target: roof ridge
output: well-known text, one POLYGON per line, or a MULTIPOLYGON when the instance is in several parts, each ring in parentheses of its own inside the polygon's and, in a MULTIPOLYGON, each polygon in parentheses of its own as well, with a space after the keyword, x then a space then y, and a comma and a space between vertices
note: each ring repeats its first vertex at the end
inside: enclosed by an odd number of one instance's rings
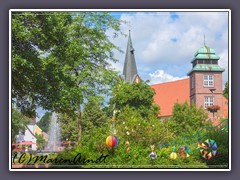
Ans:
POLYGON ((165 82, 149 85, 152 86, 159 85, 160 84, 173 83, 177 81, 182 81, 188 79, 189 79, 189 77, 185 77, 187 78, 184 78, 172 81, 165 82))
POLYGON ((28 130, 30 133, 31 135, 32 133, 32 136, 36 138, 36 136, 34 134, 26 124, 25 126, 28 130))

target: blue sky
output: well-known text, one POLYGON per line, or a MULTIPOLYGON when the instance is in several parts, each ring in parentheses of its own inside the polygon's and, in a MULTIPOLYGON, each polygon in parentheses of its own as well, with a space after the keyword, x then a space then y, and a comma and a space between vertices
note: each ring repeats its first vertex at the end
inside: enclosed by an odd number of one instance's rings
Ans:
MULTIPOLYGON (((223 83, 225 83, 228 78, 228 13, 226 12, 133 12, 114 12, 113 15, 118 18, 127 22, 127 24, 121 26, 121 30, 127 35, 130 28, 133 45, 135 50, 135 55, 138 71, 143 80, 150 80, 150 84, 154 84, 164 82, 175 80, 187 77, 187 73, 190 71, 192 64, 190 63, 195 53, 204 43, 204 33, 206 45, 214 49, 220 57, 219 65, 226 69, 223 75, 223 83)), ((115 56, 120 62, 111 65, 120 73, 122 72, 125 55, 117 52, 116 51, 115 56)), ((127 37, 120 37, 112 41, 121 48, 125 53, 127 42, 127 37)), ((112 31, 108 31, 109 35, 111 35, 112 31)))
MULTIPOLYGON (((223 76, 223 86, 228 78, 228 12, 111 12, 115 18, 126 21, 127 23, 121 26, 122 33, 128 34, 130 29, 135 54, 135 58, 139 75, 144 80, 150 80, 150 84, 154 84, 172 81, 188 77, 187 73, 191 70, 192 64, 190 63, 193 58, 195 53, 204 43, 204 33, 206 45, 216 50, 216 54, 220 56, 219 65, 225 69, 223 76)), ((112 63, 112 67, 121 74, 122 73, 128 37, 120 37, 111 40, 125 52, 123 54, 115 51, 115 56, 119 61, 116 63, 112 63)), ((40 117, 46 112, 38 108, 37 112, 40 117)), ((108 35, 112 37, 112 31, 107 31, 108 35)))

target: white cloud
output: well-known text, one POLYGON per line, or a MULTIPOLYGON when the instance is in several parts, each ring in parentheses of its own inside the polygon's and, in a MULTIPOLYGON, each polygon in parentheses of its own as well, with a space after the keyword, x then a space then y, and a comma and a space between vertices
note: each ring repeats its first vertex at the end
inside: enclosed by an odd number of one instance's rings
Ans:
MULTIPOLYGON (((121 26, 121 30, 127 35, 130 28, 133 45, 135 50, 135 55, 138 71, 141 77, 149 77, 149 73, 153 74, 157 72, 157 70, 163 70, 165 74, 169 74, 173 77, 184 77, 191 69, 191 61, 195 53, 204 43, 204 33, 206 38, 206 45, 216 50, 216 53, 221 57, 219 64, 226 69, 228 68, 228 56, 226 55, 228 52, 228 18, 227 13, 223 12, 175 12, 175 20, 170 12, 149 13, 139 12, 134 14, 126 13, 127 14, 122 13, 121 20, 125 20, 129 23, 121 26)), ((125 56, 125 52, 127 44, 127 37, 118 37, 112 41, 121 48, 124 52, 123 54, 119 53, 115 53, 115 57, 119 60, 118 64, 113 65, 118 71, 122 72, 125 56)), ((226 70, 223 75, 223 80, 227 79, 226 70)))
MULTIPOLYGON (((134 14, 126 13, 121 13, 121 20, 125 20, 129 22, 121 27, 121 31, 128 35, 128 30, 131 29, 131 35, 135 52, 135 57, 137 65, 138 73, 143 80, 150 80, 150 83, 153 84, 177 80, 186 77, 186 74, 192 69, 191 61, 195 53, 203 44, 203 36, 205 32, 206 44, 217 51, 215 52, 220 56, 219 65, 226 69, 223 75, 223 87, 228 78, 228 18, 227 13, 219 12, 176 12, 175 16, 179 18, 173 19, 170 12, 153 12, 151 13, 139 12, 134 14), (175 41, 171 41, 171 39, 175 39, 175 41)), ((112 67, 117 71, 122 73, 128 37, 119 37, 112 40, 114 44, 120 47, 124 52, 124 53, 115 52, 115 58, 120 61, 116 63, 112 63, 112 67)), ((47 112, 41 109, 37 109, 39 116, 38 120, 47 112)), ((112 30, 106 33, 112 37, 113 35, 112 30)))
POLYGON ((221 57, 219 61, 219 65, 224 68, 225 68, 225 70, 222 75, 223 75, 223 89, 225 86, 226 81, 228 81, 228 51, 229 50, 225 49, 218 55, 221 57))
POLYGON ((165 71, 163 70, 158 70, 153 73, 151 73, 149 74, 150 78, 150 84, 156 84, 160 83, 173 81, 181 79, 186 78, 186 76, 184 77, 175 77, 169 74, 165 73, 165 71))
POLYGON ((117 62, 113 64, 112 65, 112 69, 115 71, 119 72, 119 74, 121 74, 123 70, 123 64, 122 64, 118 62, 117 62))

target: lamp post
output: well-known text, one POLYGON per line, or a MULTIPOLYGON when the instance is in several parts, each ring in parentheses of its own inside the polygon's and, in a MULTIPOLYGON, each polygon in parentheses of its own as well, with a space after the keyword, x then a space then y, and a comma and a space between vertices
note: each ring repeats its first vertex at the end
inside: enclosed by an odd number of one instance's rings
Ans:
POLYGON ((217 89, 214 88, 210 88, 212 89, 208 89, 211 91, 212 95, 213 103, 212 107, 213 117, 213 123, 214 121, 214 91, 217 89))

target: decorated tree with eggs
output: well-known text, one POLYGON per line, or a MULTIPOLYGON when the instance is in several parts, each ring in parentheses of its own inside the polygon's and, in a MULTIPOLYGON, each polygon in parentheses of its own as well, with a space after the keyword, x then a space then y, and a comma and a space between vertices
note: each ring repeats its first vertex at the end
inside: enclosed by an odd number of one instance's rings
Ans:
POLYGON ((160 107, 154 103, 153 97, 155 93, 153 89, 145 82, 142 81, 138 83, 124 83, 121 81, 119 81, 113 90, 114 95, 112 99, 111 98, 110 103, 114 108, 114 112, 113 120, 111 124, 113 128, 113 133, 116 134, 126 147, 126 151, 129 152, 132 146, 137 146, 147 148, 149 148, 150 144, 154 144, 158 147, 159 143, 171 133, 168 134, 163 122, 156 118, 159 113, 160 107))

